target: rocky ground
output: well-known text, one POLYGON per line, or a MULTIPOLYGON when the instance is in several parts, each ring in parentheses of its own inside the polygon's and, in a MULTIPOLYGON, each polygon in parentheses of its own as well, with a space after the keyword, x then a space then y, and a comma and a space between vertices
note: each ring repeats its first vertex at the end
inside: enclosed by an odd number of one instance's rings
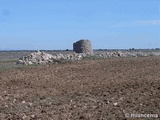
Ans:
MULTIPOLYGON (((111 58, 99 60, 89 60, 75 61, 63 64, 53 64, 38 66, 19 67, 0 71, 0 119, 3 120, 22 120, 20 119, 29 120, 80 120, 78 119, 87 120, 128 120, 132 119, 124 116, 126 115, 135 114, 158 114, 159 118, 131 118, 141 120, 156 119, 160 119, 160 57, 143 57, 123 58, 111 58)), ((2 66, 5 63, 1 63, 2 66)))

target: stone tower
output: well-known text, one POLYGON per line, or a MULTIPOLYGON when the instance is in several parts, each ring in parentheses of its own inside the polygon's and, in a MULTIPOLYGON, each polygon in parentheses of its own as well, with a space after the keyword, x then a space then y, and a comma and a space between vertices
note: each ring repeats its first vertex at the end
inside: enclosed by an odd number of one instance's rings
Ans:
POLYGON ((92 55, 93 53, 92 45, 90 40, 83 39, 81 40, 80 40, 73 44, 73 50, 77 53, 84 53, 88 55, 92 55))

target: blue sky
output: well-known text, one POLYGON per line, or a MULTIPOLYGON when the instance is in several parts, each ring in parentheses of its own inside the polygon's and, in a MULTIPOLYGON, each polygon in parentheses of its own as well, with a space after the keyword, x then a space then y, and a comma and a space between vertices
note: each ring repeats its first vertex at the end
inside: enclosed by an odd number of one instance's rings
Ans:
POLYGON ((92 41, 92 45, 94 49, 118 49, 141 48, 160 48, 160 0, 0 0, 0 50, 5 50, 10 49, 14 50, 21 49, 25 50, 36 49, 46 49, 51 50, 64 49, 72 49, 72 44, 77 41, 81 39, 88 39, 92 41))

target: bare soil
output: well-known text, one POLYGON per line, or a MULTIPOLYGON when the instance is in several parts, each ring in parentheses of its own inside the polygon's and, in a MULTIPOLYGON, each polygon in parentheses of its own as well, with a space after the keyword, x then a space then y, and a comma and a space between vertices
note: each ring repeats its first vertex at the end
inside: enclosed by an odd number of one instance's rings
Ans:
POLYGON ((158 114, 159 118, 150 118, 160 120, 160 57, 139 57, 137 58, 113 58, 101 60, 93 60, 79 61, 63 64, 53 64, 42 66, 23 67, 15 68, 3 71, 0 71, 0 119, 3 120, 22 120, 20 119, 29 120, 78 120, 80 119, 85 120, 122 120, 139 119, 145 120, 148 118, 129 118, 125 117, 125 113, 134 114, 158 114))

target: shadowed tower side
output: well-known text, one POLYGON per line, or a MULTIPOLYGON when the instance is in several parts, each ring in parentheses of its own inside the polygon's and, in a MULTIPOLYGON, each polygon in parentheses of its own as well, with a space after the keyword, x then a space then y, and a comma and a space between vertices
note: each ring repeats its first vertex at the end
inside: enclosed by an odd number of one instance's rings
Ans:
POLYGON ((73 43, 73 50, 77 53, 84 53, 88 55, 92 55, 93 53, 93 51, 91 41, 86 39, 81 39, 83 40, 80 40, 75 43, 73 43))

